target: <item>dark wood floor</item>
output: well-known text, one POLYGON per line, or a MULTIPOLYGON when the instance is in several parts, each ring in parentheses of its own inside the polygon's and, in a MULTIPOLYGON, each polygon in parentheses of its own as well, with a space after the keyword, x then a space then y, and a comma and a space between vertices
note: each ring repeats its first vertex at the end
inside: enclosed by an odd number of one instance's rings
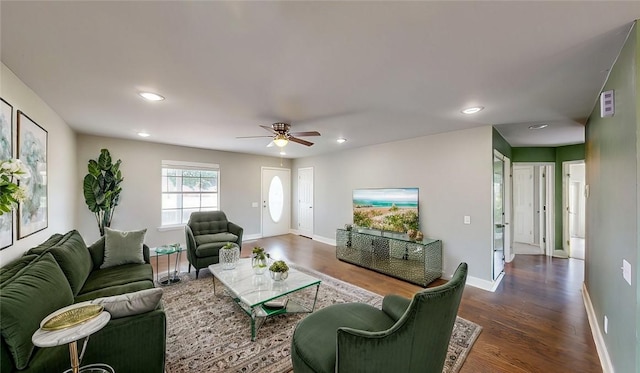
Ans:
MULTIPOLYGON (((459 311, 459 316, 480 324, 483 330, 464 363, 461 373, 496 372, 602 372, 590 329, 581 294, 584 266, 582 261, 573 259, 551 259, 544 256, 518 255, 514 261, 506 265, 504 279, 494 294, 467 285, 459 311)), ((310 268, 382 295, 394 293, 409 297, 421 288, 415 285, 346 263, 339 261, 335 258, 335 247, 295 235, 284 235, 244 243, 241 256, 248 257, 254 245, 265 247, 272 257, 279 258, 310 268)), ((180 266, 185 272, 188 265, 184 254, 180 266)), ((166 262, 160 261, 160 271, 166 271, 166 262)), ((203 269, 200 276, 210 276, 207 269, 203 269)), ((445 281, 437 280, 432 286, 445 281)))

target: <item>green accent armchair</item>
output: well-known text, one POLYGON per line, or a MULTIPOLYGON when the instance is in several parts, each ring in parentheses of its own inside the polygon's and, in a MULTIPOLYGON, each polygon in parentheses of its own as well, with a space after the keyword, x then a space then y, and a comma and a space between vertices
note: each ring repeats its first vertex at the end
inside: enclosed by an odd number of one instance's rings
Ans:
POLYGON ((195 269, 197 279, 199 274, 199 270, 208 266, 219 262, 219 251, 227 242, 236 243, 241 250, 242 244, 243 228, 227 220, 225 213, 221 211, 205 211, 201 212, 193 212, 190 216, 189 220, 185 227, 185 231, 187 247, 187 256, 189 263, 189 273, 192 265, 195 269))
POLYGON ((441 373, 445 362, 449 343, 467 276, 467 263, 461 263, 449 282, 440 286, 426 289, 415 294, 412 300, 396 295, 388 295, 384 298, 381 310, 370 305, 359 303, 336 304, 319 310, 305 318, 297 325, 292 338, 291 357, 295 373, 312 372, 332 373, 337 372, 353 373, 360 372, 404 372, 441 373))

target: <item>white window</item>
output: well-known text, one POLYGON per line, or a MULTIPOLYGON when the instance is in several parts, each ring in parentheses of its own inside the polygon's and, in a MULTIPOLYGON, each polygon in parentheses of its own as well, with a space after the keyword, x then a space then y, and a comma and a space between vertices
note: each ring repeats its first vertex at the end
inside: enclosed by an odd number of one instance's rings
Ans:
POLYGON ((162 161, 162 209, 161 226, 179 225, 187 223, 192 212, 219 210, 219 179, 220 173, 218 164, 211 164, 171 161, 162 161))

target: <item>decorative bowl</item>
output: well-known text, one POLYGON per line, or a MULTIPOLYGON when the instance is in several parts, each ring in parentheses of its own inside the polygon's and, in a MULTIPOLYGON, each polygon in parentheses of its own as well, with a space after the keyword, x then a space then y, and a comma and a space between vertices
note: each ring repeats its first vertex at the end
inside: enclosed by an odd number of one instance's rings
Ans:
POLYGON ((288 271, 282 272, 278 272, 270 271, 270 275, 273 280, 276 281, 282 281, 288 278, 288 271))

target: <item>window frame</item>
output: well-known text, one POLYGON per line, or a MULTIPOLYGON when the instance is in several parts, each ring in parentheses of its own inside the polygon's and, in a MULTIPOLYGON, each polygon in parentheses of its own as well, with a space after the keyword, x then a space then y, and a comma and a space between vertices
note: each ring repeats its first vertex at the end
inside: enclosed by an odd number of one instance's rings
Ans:
MULTIPOLYGON (((219 164, 194 162, 177 161, 169 160, 162 160, 161 167, 161 180, 160 184, 161 194, 160 230, 175 228, 184 227, 188 220, 184 221, 184 210, 211 211, 216 211, 220 210, 220 178, 221 174, 219 164), (165 191, 165 184, 166 180, 165 169, 180 170, 181 175, 177 176, 182 179, 184 171, 212 171, 216 173, 216 179, 215 192, 191 191, 185 191, 181 189, 184 185, 181 181, 179 191, 165 191), (166 195, 177 195, 180 200, 180 207, 174 208, 165 208, 164 204, 166 195), (185 207, 183 196, 188 195, 196 195, 200 196, 199 207, 185 207), (180 217, 180 223, 165 223, 164 218, 165 211, 177 211, 180 217), (202 207, 202 195, 215 195, 215 207, 202 207)), ((204 177, 199 176, 200 180, 204 177)))

